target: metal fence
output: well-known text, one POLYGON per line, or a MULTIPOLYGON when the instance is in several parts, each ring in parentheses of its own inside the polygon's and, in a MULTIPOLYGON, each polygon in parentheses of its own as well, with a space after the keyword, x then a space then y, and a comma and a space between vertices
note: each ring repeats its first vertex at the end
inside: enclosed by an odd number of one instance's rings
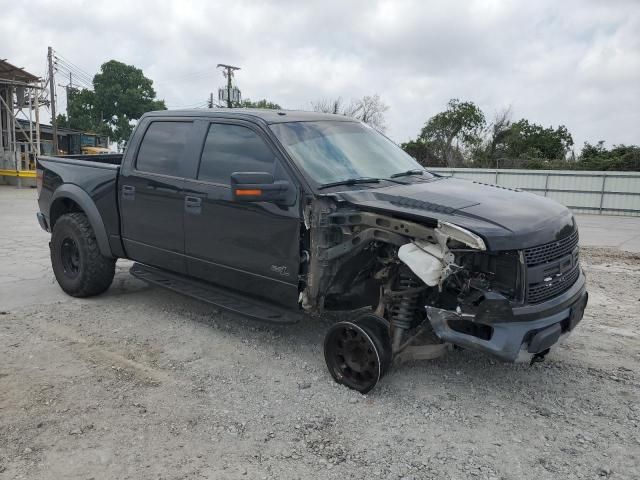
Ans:
POLYGON ((551 198, 579 213, 640 216, 640 172, 571 171, 559 170, 484 169, 456 168, 430 168, 429 170, 442 175, 450 176, 527 191, 551 198))

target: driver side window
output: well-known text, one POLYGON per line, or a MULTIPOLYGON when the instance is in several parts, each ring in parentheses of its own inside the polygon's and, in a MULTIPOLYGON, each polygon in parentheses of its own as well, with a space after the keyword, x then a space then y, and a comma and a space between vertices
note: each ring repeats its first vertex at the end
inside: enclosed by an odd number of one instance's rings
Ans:
POLYGON ((197 179, 224 185, 229 185, 231 174, 235 172, 263 172, 274 173, 275 158, 271 149, 258 134, 249 128, 238 125, 212 123, 209 127, 202 154, 197 179))

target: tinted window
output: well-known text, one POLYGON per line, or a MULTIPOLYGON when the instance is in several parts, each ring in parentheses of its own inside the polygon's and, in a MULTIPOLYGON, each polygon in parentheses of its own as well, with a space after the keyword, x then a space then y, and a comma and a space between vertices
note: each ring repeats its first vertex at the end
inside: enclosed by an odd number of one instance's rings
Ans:
POLYGON ((274 155, 262 138, 252 130, 243 126, 220 124, 211 124, 207 136, 201 159, 198 179, 224 184, 229 184, 231 174, 235 172, 266 172, 273 173, 274 155))
POLYGON ((192 122, 152 122, 148 128, 143 139, 137 158, 136 164, 136 168, 142 171, 169 175, 180 176, 180 166, 188 132, 192 125, 192 122))

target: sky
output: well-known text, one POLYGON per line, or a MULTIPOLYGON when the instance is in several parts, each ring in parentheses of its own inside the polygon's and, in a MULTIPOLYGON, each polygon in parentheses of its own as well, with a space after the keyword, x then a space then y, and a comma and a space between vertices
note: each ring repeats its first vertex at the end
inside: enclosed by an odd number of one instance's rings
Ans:
MULTIPOLYGON (((170 107, 194 107, 205 104, 209 94, 225 83, 217 63, 241 66, 235 78, 244 98, 268 99, 290 109, 309 109, 312 101, 341 97, 344 101, 378 93, 389 108, 386 114, 387 133, 396 143, 415 138, 428 118, 444 109, 450 98, 476 102, 490 121, 497 113, 510 105, 514 121, 522 118, 546 126, 566 125, 573 136, 577 151, 585 141, 605 140, 607 144, 640 144, 640 0, 555 0, 517 1, 478 0, 464 1, 442 0, 347 1, 322 0, 224 1, 95 0, 31 1, 0 0, 0 57, 35 74, 45 76, 47 46, 91 77, 104 62, 113 59, 137 66, 153 81, 159 97, 170 107)), ((64 89, 58 86, 59 110, 64 110, 64 89)), ((59 73, 56 83, 69 83, 59 73)))

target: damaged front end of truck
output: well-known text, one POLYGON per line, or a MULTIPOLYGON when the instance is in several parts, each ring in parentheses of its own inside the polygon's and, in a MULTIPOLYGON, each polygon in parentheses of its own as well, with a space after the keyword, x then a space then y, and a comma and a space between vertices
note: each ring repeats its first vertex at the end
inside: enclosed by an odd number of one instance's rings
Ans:
POLYGON ((536 268, 529 266, 526 249, 491 251, 481 236, 451 222, 438 219, 436 215, 418 219, 400 217, 391 212, 364 209, 329 193, 310 199, 304 210, 304 258, 300 299, 303 310, 319 312, 324 310, 361 311, 355 320, 339 322, 332 326, 325 339, 325 356, 330 372, 338 382, 363 392, 372 389, 393 363, 408 358, 431 358, 443 352, 447 345, 454 345, 491 354, 506 361, 531 361, 541 358, 580 321, 586 302, 583 274, 578 264, 577 230, 568 242, 555 247, 559 264, 552 264, 552 280, 545 279, 545 288, 561 290, 556 282, 561 281, 564 296, 542 315, 537 311, 528 277, 536 268))

